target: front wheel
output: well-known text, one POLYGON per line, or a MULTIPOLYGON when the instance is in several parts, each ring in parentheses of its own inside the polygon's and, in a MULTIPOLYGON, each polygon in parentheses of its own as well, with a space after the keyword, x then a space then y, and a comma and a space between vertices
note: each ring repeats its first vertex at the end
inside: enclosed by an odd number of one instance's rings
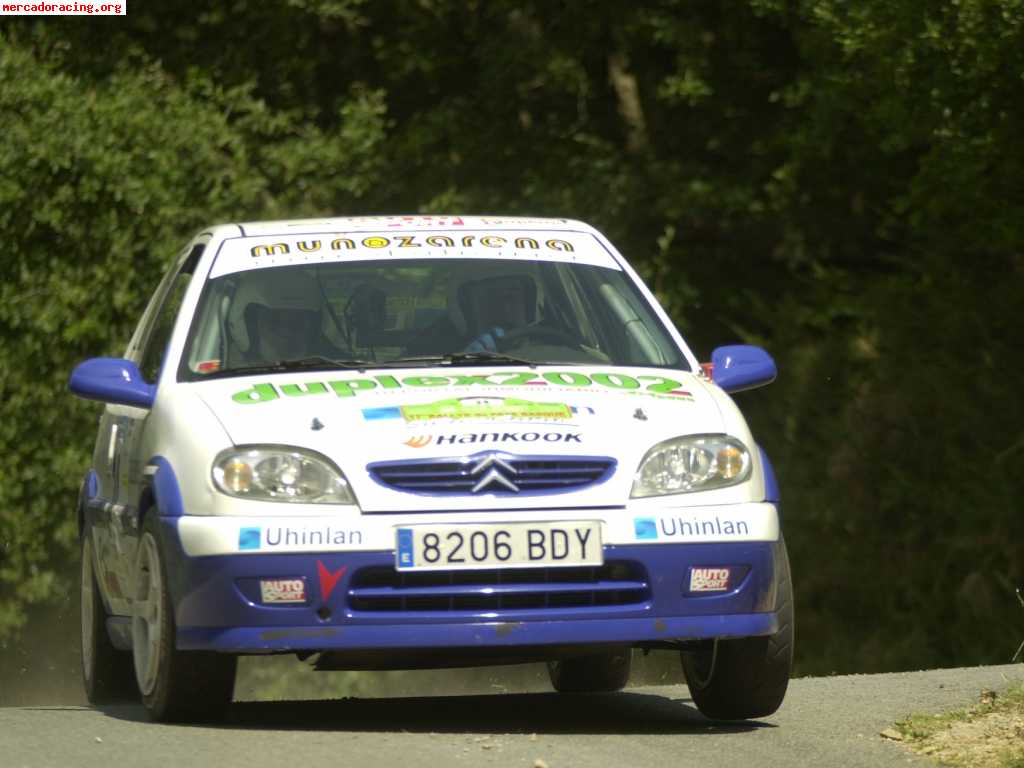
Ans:
POLYGON ((133 654, 136 676, 143 703, 155 721, 208 721, 221 719, 232 699, 237 662, 234 656, 205 652, 184 652, 176 649, 173 606, 168 589, 166 568, 159 543, 158 519, 155 512, 147 515, 137 553, 133 598, 132 633, 133 654))
POLYGON ((556 691, 563 693, 593 693, 618 691, 625 687, 629 680, 631 665, 631 651, 628 647, 613 651, 548 662, 548 671, 551 682, 556 691))
POLYGON ((783 542, 780 548, 780 572, 777 603, 779 630, 770 636, 715 640, 697 650, 682 652, 682 667, 693 700, 700 712, 711 719, 734 720, 764 717, 774 713, 782 703, 787 689, 792 665, 794 642, 794 614, 790 570, 786 549, 783 542))
POLYGON ((107 616, 95 573, 92 531, 87 527, 83 533, 81 543, 81 646, 82 678, 87 700, 92 704, 108 704, 138 700, 138 693, 133 672, 131 655, 125 651, 118 650, 110 640, 106 627, 107 616))

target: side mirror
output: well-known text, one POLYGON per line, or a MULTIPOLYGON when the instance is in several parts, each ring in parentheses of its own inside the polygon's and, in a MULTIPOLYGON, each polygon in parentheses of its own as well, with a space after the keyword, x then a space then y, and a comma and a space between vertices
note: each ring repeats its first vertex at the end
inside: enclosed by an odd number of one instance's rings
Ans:
POLYGON ((730 345, 716 348, 712 353, 711 378, 721 388, 730 393, 754 388, 768 384, 776 378, 777 370, 774 360, 766 351, 758 347, 749 345, 730 345))
POLYGON ((69 382, 69 388, 77 396, 109 403, 133 406, 143 408, 151 408, 155 399, 156 386, 145 382, 136 364, 130 360, 118 358, 93 358, 80 363, 72 372, 69 382))

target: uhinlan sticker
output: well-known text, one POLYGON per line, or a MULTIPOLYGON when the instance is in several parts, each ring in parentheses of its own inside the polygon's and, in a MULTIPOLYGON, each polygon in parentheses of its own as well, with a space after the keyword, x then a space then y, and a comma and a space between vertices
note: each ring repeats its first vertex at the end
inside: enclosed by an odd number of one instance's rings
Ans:
POLYGON ((689 519, 682 517, 634 518, 634 530, 637 540, 657 540, 662 539, 681 540, 712 536, 723 537, 745 537, 750 535, 750 526, 746 520, 724 518, 717 515, 712 518, 701 518, 693 515, 689 519))
POLYGON ((629 375, 617 372, 600 372, 584 373, 574 369, 570 371, 528 372, 501 372, 482 374, 416 375, 399 378, 389 374, 367 377, 275 385, 268 382, 254 385, 233 395, 232 399, 239 404, 251 404, 269 402, 280 398, 325 395, 333 394, 338 397, 352 397, 366 391, 382 389, 464 388, 525 386, 575 390, 589 388, 614 390, 625 393, 646 395, 693 401, 693 393, 684 389, 682 382, 660 375, 629 375))
POLYGON ((327 524, 315 527, 300 525, 292 526, 288 525, 245 527, 239 528, 238 551, 247 551, 275 549, 307 549, 311 547, 361 544, 363 540, 362 530, 341 528, 327 524))

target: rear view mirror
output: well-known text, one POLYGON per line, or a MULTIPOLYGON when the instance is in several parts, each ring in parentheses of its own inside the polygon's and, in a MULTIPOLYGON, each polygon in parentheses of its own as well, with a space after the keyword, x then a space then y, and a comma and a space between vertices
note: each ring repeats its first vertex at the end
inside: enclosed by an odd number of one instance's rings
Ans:
POLYGON ((107 403, 126 405, 150 409, 155 399, 156 386, 145 382, 136 364, 130 360, 119 358, 93 358, 80 363, 72 372, 69 383, 70 390, 79 397, 101 401, 107 403))

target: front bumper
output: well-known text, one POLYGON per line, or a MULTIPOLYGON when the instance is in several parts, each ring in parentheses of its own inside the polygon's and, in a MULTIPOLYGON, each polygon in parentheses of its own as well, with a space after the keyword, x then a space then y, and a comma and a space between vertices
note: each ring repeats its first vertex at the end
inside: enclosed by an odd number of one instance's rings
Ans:
POLYGON ((781 542, 677 543, 604 545, 605 566, 597 569, 543 569, 520 575, 492 571, 399 578, 394 573, 394 551, 375 551, 187 556, 178 534, 178 518, 161 518, 162 549, 167 559, 168 582, 175 609, 178 648, 243 654, 288 652, 453 649, 499 649, 598 644, 652 645, 675 641, 774 634, 777 630, 776 589, 784 552, 781 542), (688 592, 692 567, 729 567, 739 574, 726 592, 688 592), (261 604, 260 579, 302 580, 304 599, 301 603, 261 604))

